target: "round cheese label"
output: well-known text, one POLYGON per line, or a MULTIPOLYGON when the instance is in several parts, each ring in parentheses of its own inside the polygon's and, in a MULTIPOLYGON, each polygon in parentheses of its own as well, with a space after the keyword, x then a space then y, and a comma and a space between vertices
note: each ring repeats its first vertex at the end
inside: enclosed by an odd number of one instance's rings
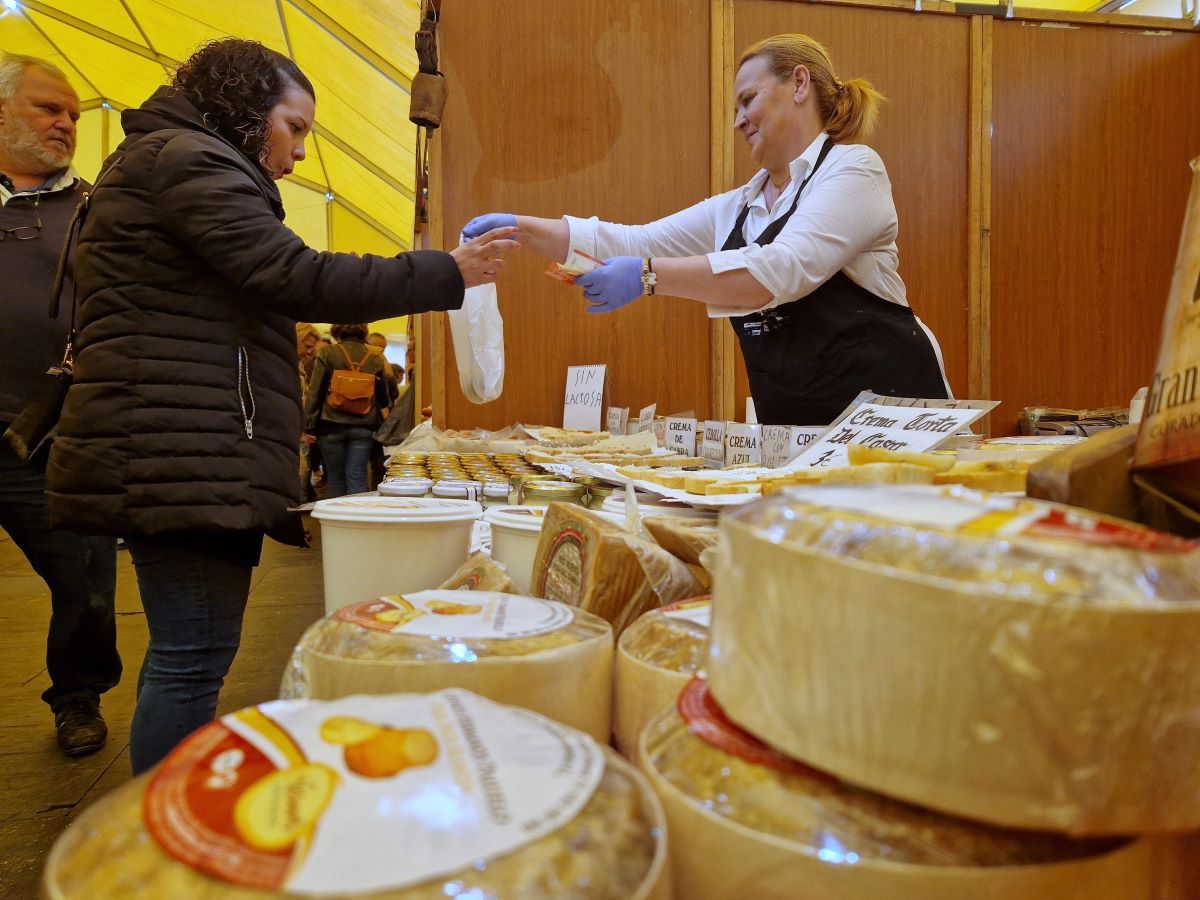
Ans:
POLYGON ((434 638, 468 639, 509 639, 524 638, 552 632, 570 624, 575 616, 572 609, 564 604, 553 601, 494 592, 438 589, 385 597, 341 608, 334 614, 337 619, 374 631, 434 638))
POLYGON ((194 733, 168 756, 148 787, 142 806, 148 831, 169 855, 209 876, 251 888, 300 894, 356 894, 408 887, 513 852, 556 831, 576 817, 596 789, 605 767, 602 751, 592 738, 527 711, 496 704, 456 688, 426 695, 357 696, 331 702, 277 701, 228 715, 194 733))

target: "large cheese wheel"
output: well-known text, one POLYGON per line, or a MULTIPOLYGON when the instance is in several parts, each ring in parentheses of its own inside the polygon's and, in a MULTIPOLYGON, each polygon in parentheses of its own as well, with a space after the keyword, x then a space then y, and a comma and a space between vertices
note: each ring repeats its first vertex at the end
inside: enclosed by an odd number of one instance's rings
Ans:
POLYGON ((552 503, 547 509, 534 564, 533 589, 535 594, 589 611, 609 621, 617 636, 642 613, 702 593, 704 588, 683 563, 651 541, 629 533, 597 513, 572 504, 552 503))
MULTIPOLYGON (((290 885, 303 865, 302 877, 339 885, 352 883, 366 866, 397 873, 406 882, 408 866, 430 866, 420 847, 404 843, 370 850, 355 841, 354 828, 369 829, 404 811, 404 803, 421 810, 429 825, 421 840, 454 842, 479 823, 447 821, 461 804, 454 795, 460 775, 411 776, 408 788, 392 786, 387 778, 374 778, 364 797, 375 806, 324 831, 322 816, 332 816, 336 795, 358 776, 325 763, 293 762, 291 770, 329 771, 334 798, 325 807, 309 802, 305 782, 298 776, 282 791, 268 781, 287 776, 288 764, 255 760, 272 772, 246 787, 237 786, 234 750, 205 758, 203 746, 221 723, 213 723, 192 736, 155 771, 131 781, 95 803, 59 838, 48 858, 42 882, 49 900, 255 900, 262 898, 313 896, 311 890, 275 890, 247 885, 262 873, 284 866, 280 879, 290 885), (297 808, 316 823, 279 839, 279 827, 297 808), (217 801, 198 801, 197 794, 224 790, 227 784, 237 791, 232 814, 217 801), (261 844, 248 846, 239 835, 241 826, 261 830, 261 844), (255 789, 261 792, 253 815, 241 811, 255 789), (198 763, 181 772, 180 754, 191 754, 198 763), (195 842, 172 843, 172 836, 197 834, 195 842), (168 820, 158 814, 165 803, 173 814, 168 820), (282 803, 272 804, 271 790, 282 803)), ((558 827, 501 855, 484 857, 415 884, 370 891, 336 888, 317 892, 320 897, 372 900, 443 900, 447 897, 551 897, 575 900, 670 900, 665 826, 661 808, 642 776, 612 751, 588 742, 601 770, 589 795, 571 802, 580 810, 558 827)), ((507 766, 521 763, 519 746, 492 756, 488 783, 501 784, 507 766)), ((512 710, 517 727, 529 727, 527 712, 512 710)), ((459 758, 444 770, 461 772, 470 763, 459 758)), ((588 739, 562 728, 566 740, 588 739)), ((466 755, 478 755, 476 734, 466 755)), ((224 739, 230 747, 238 736, 227 731, 224 739)))
POLYGON ((527 708, 587 733, 601 743, 608 743, 611 731, 613 636, 609 624, 596 616, 546 600, 486 592, 433 590, 357 604, 338 611, 310 626, 297 645, 282 680, 281 697, 329 700, 356 694, 421 693, 457 686, 501 703, 527 708), (439 601, 477 611, 441 617, 429 612, 407 623, 398 621, 412 614, 404 605, 420 611, 435 608, 439 601), (440 625, 455 628, 457 632, 435 633, 440 625))
POLYGON ((703 665, 708 639, 708 624, 711 619, 711 598, 704 597, 686 601, 644 614, 621 635, 617 646, 614 721, 614 736, 617 749, 628 758, 636 758, 638 736, 649 721, 674 706, 680 692, 703 665))
POLYGON ((665 807, 670 834, 673 883, 678 897, 699 900, 752 897, 767 900, 857 900, 862 897, 898 900, 1150 900, 1151 851, 1146 842, 1117 839, 1081 840, 1050 834, 999 829, 935 813, 848 786, 781 756, 729 723, 711 701, 701 680, 688 685, 680 699, 680 713, 670 709, 642 732, 639 762, 665 807))
POLYGON ((1200 828, 1200 768, 1179 761, 1200 759, 1200 556, 1189 542, 1073 508, 952 488, 797 488, 723 517, 708 673, 713 692, 734 721, 789 755, 863 787, 947 812, 1011 826, 1095 835, 1200 828))

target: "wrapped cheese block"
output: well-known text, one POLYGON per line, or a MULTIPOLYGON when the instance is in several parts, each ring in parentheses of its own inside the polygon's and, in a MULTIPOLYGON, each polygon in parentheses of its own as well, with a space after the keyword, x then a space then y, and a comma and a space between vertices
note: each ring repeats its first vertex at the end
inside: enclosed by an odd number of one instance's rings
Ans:
POLYGON ((652 516, 642 520, 642 525, 659 546, 690 565, 699 565, 701 553, 718 542, 719 532, 716 523, 682 520, 676 517, 652 516))
POLYGON ((607 742, 611 732, 613 634, 609 624, 592 614, 552 601, 490 592, 433 590, 383 598, 346 607, 315 623, 303 634, 284 673, 281 697, 327 700, 351 695, 433 691, 449 687, 465 688, 495 701, 528 708, 607 742))
POLYGON ((45 895, 56 900, 250 900, 254 898, 313 896, 383 900, 443 900, 447 897, 669 898, 662 811, 640 775, 619 757, 582 734, 524 710, 496 705, 465 691, 451 690, 423 696, 355 697, 332 702, 277 701, 226 716, 192 734, 150 775, 133 780, 96 803, 62 835, 49 856, 44 876, 45 895))
POLYGON ((521 593, 505 568, 483 553, 475 553, 445 582, 438 587, 448 590, 463 590, 486 591, 510 594, 521 593))
POLYGON ((618 642, 616 662, 614 733, 617 749, 628 758, 636 757, 638 736, 651 719, 672 708, 681 690, 702 667, 707 649, 708 631, 711 620, 711 597, 699 597, 647 612, 624 632, 618 642))
POLYGON ((682 562, 650 541, 625 531, 596 512, 571 504, 553 503, 547 509, 533 569, 534 594, 587 610, 607 620, 617 635, 645 611, 702 593, 703 588, 682 562))
POLYGON ((1179 761, 1200 758, 1200 561, 1193 543, 1132 524, 1057 504, 953 488, 799 487, 723 516, 708 673, 714 694, 733 721, 787 754, 862 787, 947 812, 1007 825, 1092 835, 1200 828, 1200 769, 1179 761), (726 596, 755 602, 721 602, 726 596))
POLYGON ((670 831, 672 876, 677 896, 695 900, 710 898, 816 898, 820 900, 941 900, 1150 900, 1151 855, 1147 842, 1122 839, 1074 839, 1058 835, 996 828, 936 813, 846 785, 775 752, 729 722, 709 696, 704 682, 696 679, 685 688, 676 710, 669 710, 644 730, 640 745, 640 764, 663 803, 670 831))

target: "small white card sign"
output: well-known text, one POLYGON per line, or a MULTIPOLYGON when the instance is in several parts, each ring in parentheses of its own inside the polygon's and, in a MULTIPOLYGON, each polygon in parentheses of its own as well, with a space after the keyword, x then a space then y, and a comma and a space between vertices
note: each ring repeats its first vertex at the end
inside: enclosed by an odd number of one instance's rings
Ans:
POLYGON ((609 407, 607 411, 607 430, 611 436, 624 436, 627 431, 629 415, 629 408, 623 408, 609 407))
POLYGON ((913 452, 934 450, 992 409, 998 403, 987 401, 970 408, 962 405, 974 401, 915 400, 904 398, 884 398, 864 399, 862 394, 824 434, 786 468, 790 469, 843 466, 848 464, 846 447, 853 443, 886 450, 913 452), (959 403, 961 408, 925 407, 926 402, 933 404, 959 403))
POLYGON ((564 404, 563 426, 566 430, 599 431, 601 426, 601 412, 603 408, 604 386, 606 365, 601 364, 585 366, 568 366, 564 404))
POLYGON ((665 420, 666 428, 664 447, 669 450, 688 456, 693 456, 696 450, 696 438, 697 420, 693 418, 672 417, 665 420))
POLYGON ((666 423, 665 419, 657 418, 652 423, 652 428, 658 447, 664 447, 666 439, 666 423))
POLYGON ((757 465, 761 464, 761 426, 756 424, 728 423, 726 430, 725 449, 725 466, 757 465))
POLYGON ((656 403, 641 409, 639 415, 637 424, 634 433, 639 433, 652 430, 653 426, 656 409, 656 403))
POLYGON ((725 443, 726 423, 722 421, 707 420, 704 424, 702 451, 706 467, 722 468, 725 463, 725 443))
POLYGON ((827 426, 814 427, 792 426, 762 426, 762 466, 769 468, 778 468, 787 464, 797 457, 813 442, 828 430, 827 426))

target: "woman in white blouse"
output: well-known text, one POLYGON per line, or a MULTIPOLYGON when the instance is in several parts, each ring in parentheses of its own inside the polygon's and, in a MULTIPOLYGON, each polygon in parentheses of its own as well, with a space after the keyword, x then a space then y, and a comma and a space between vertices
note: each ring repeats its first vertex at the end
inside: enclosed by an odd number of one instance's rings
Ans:
POLYGON ((935 339, 910 309, 898 270, 896 213, 885 168, 877 153, 857 141, 872 131, 882 97, 865 79, 839 80, 823 46, 805 35, 783 34, 755 43, 742 54, 735 83, 736 128, 761 170, 743 186, 646 225, 629 226, 572 217, 549 219, 494 213, 473 219, 463 230, 467 239, 502 225, 518 225, 523 245, 561 262, 572 248, 603 259, 605 264, 576 279, 595 313, 610 312, 642 296, 663 294, 705 302, 711 317, 731 317, 745 360, 758 419, 765 424, 819 425, 829 423, 862 389, 893 396, 938 398, 950 396, 935 339))

